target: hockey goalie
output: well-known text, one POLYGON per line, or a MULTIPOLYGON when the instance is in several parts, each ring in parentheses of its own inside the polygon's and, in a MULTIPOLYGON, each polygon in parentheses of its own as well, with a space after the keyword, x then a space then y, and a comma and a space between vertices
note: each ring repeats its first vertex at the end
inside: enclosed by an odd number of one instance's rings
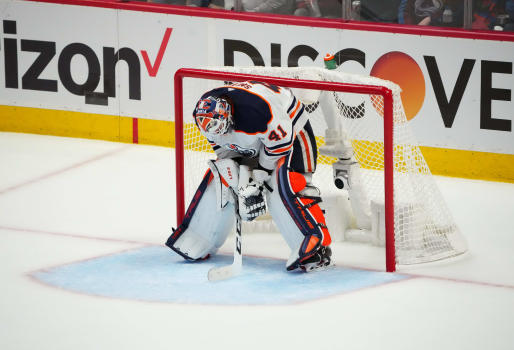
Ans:
POLYGON ((285 267, 289 271, 298 269, 309 271, 331 265, 331 237, 326 224, 320 192, 312 183, 312 177, 317 165, 317 147, 313 131, 303 104, 290 89, 253 81, 248 81, 223 86, 204 93, 196 105, 193 115, 196 125, 215 151, 217 159, 209 162, 209 168, 198 187, 187 210, 183 221, 167 240, 166 245, 187 260, 196 261, 206 259, 224 243, 234 224, 235 219, 234 208, 235 202, 242 220, 251 221, 268 211, 291 251, 285 267))

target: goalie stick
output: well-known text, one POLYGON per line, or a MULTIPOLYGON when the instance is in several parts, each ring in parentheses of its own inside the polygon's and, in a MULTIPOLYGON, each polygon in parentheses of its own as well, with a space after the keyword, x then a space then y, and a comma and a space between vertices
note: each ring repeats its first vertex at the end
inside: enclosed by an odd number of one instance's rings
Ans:
POLYGON ((242 268, 242 264, 241 235, 241 226, 242 226, 240 213, 239 212, 239 201, 238 196, 232 188, 230 190, 233 196, 234 200, 234 204, 236 220, 236 231, 235 236, 234 255, 234 259, 232 264, 227 266, 215 267, 211 268, 208 272, 208 280, 212 282, 216 281, 225 280, 237 275, 241 272, 242 268))

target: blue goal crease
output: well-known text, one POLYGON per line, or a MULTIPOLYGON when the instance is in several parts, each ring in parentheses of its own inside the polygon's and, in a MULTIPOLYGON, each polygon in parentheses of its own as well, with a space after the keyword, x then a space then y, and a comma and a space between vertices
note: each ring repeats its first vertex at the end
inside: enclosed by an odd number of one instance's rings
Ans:
POLYGON ((80 293, 115 298, 187 304, 240 305, 280 305, 306 302, 410 278, 405 275, 334 266, 324 270, 310 273, 294 272, 285 272, 285 261, 271 258, 245 257, 242 273, 235 277, 224 281, 210 282, 206 279, 208 271, 211 267, 231 264, 233 257, 226 255, 217 255, 208 260, 197 263, 187 262, 166 247, 152 246, 70 264, 32 273, 31 275, 43 283, 80 293))

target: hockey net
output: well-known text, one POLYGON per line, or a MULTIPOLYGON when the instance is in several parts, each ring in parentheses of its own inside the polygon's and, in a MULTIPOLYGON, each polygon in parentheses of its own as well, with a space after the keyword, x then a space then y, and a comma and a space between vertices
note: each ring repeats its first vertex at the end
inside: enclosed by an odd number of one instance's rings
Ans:
MULTIPOLYGON (((319 148, 323 148, 328 127, 318 98, 325 93, 324 102, 337 118, 341 133, 353 150, 353 158, 356 162, 350 180, 351 188, 358 188, 357 195, 350 196, 346 188, 341 190, 335 186, 333 164, 339 159, 318 154, 318 167, 313 178, 314 184, 320 189, 325 205, 328 227, 335 240, 365 241, 386 247, 386 270, 394 271, 397 264, 413 264, 434 261, 458 255, 467 250, 466 244, 448 209, 414 137, 403 109, 399 88, 396 84, 373 77, 356 75, 313 67, 302 68, 238 67, 220 67, 207 70, 180 69, 175 76, 175 121, 177 176, 177 222, 181 222, 185 208, 190 202, 207 168, 207 160, 216 158, 205 138, 200 134, 192 118, 192 112, 197 101, 204 92, 232 81, 254 80, 292 88, 296 95, 306 106, 319 148), (386 98, 382 91, 386 91, 390 97, 386 98)), ((245 224, 243 232, 275 230, 269 218, 245 224)))

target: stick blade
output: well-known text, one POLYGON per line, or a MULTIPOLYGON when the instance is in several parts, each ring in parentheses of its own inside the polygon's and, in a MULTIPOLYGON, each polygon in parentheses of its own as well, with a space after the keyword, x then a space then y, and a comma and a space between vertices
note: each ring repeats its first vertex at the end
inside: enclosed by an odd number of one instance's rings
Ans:
POLYGON ((208 280, 211 282, 219 281, 228 279, 233 277, 237 275, 241 272, 241 268, 238 268, 233 265, 226 265, 228 266, 217 267, 211 268, 208 272, 208 280))

